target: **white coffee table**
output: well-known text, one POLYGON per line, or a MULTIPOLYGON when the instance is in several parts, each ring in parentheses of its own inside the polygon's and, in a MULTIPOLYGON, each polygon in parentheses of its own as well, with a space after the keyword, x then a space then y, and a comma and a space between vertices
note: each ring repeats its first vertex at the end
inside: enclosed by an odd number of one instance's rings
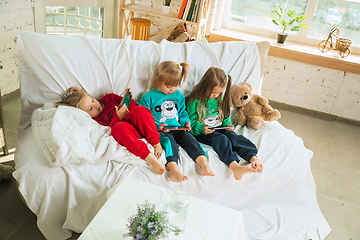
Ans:
MULTIPOLYGON (((127 177, 117 186, 110 197, 91 222, 81 235, 79 240, 115 240, 124 239, 123 234, 127 232, 126 226, 128 218, 136 213, 137 205, 144 203, 146 199, 158 207, 160 202, 160 194, 165 191, 172 191, 155 185, 131 178, 127 177)), ((192 197, 190 197, 189 212, 185 232, 178 236, 170 235, 167 239, 174 239, 198 240, 202 239, 211 240, 220 240, 224 239, 229 240, 233 239, 240 240, 245 240, 243 221, 241 213, 237 211, 212 203, 192 197)))

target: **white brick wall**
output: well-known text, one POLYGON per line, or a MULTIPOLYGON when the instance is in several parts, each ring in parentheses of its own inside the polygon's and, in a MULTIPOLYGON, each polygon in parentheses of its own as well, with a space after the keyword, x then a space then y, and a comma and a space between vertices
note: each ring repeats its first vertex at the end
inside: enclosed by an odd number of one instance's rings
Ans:
POLYGON ((334 101, 333 108, 332 106, 331 112, 332 114, 358 120, 360 120, 360 74, 346 73, 338 90, 338 93, 334 101))
POLYGON ((262 95, 272 100, 288 104, 318 111, 360 121, 360 74, 347 73, 323 67, 296 62, 288 60, 269 56, 267 62, 263 82, 262 95))
POLYGON ((18 71, 16 59, 16 34, 21 30, 34 31, 33 16, 30 0, 1 0, 0 3, 0 81, 1 93, 2 95, 13 92, 19 88, 18 71))

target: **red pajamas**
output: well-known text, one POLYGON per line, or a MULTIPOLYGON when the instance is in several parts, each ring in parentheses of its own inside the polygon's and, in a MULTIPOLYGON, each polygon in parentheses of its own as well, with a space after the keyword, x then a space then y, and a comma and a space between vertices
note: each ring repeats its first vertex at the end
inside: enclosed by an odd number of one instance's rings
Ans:
POLYGON ((93 119, 99 123, 99 124, 112 127, 111 132, 112 135, 117 142, 125 147, 135 155, 143 159, 144 159, 148 156, 150 152, 145 142, 139 139, 144 138, 152 145, 160 143, 159 139, 160 135, 157 130, 154 119, 150 110, 142 106, 137 106, 133 99, 129 107, 129 113, 123 121, 119 119, 116 113, 115 106, 118 106, 123 98, 115 94, 108 94, 99 100, 103 105, 103 112, 97 117, 93 119))

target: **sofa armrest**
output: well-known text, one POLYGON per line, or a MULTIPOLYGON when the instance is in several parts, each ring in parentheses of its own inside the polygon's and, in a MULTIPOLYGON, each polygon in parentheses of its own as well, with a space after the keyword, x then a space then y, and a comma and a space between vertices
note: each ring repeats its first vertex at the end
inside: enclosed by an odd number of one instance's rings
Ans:
POLYGON ((270 48, 271 44, 267 41, 259 41, 261 42, 256 42, 256 46, 257 45, 260 57, 261 73, 261 77, 263 77, 265 68, 266 61, 267 61, 268 52, 270 48))

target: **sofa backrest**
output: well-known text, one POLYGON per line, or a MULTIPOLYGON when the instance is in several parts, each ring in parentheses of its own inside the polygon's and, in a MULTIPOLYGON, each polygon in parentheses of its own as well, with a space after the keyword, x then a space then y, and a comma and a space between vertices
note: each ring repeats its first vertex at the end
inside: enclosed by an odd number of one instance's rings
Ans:
POLYGON ((23 110, 21 116, 20 127, 27 127, 30 123, 32 112, 37 108, 48 102, 57 102, 69 87, 76 86, 84 89, 94 97, 98 98, 110 92, 121 95, 127 87, 130 87, 137 100, 146 90, 149 80, 159 63, 166 60, 171 60, 178 63, 186 61, 190 63, 190 69, 184 84, 180 89, 185 95, 196 85, 209 67, 219 67, 232 76, 234 85, 246 81, 251 83, 255 93, 261 93, 261 76, 259 51, 255 42, 225 42, 209 43, 205 40, 199 42, 175 43, 164 40, 160 43, 149 41, 136 41, 129 38, 121 39, 106 39, 90 38, 79 36, 67 36, 49 35, 23 31, 17 36, 20 90, 23 110))

